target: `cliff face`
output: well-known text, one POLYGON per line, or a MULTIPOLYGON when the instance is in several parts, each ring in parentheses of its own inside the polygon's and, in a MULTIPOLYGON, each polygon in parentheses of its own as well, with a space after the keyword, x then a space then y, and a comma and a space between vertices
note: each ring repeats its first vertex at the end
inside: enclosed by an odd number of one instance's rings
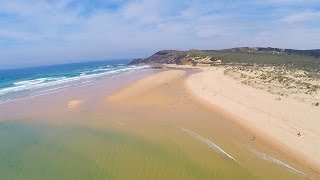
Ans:
POLYGON ((160 63, 161 64, 180 64, 184 57, 186 57, 187 53, 183 51, 169 50, 162 50, 164 51, 160 51, 145 59, 137 59, 133 60, 130 64, 139 64, 143 63, 148 64, 160 63))
POLYGON ((144 59, 140 58, 138 58, 133 60, 128 64, 131 65, 140 64, 144 63, 144 59))

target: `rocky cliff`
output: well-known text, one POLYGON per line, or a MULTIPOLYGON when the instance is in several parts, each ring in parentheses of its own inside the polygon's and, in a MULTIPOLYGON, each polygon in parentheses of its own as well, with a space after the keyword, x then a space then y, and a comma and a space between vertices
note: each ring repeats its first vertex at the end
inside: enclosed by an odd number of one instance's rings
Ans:
POLYGON ((169 50, 162 50, 164 51, 160 51, 145 59, 135 59, 129 64, 142 64, 140 63, 149 64, 159 63, 162 64, 181 64, 181 61, 186 57, 187 53, 183 51, 169 50))

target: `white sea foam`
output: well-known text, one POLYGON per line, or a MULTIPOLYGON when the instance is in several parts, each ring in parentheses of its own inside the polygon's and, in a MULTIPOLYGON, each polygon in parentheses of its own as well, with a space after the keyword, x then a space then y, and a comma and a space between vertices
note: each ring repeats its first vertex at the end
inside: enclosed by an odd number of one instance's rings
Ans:
POLYGON ((212 149, 217 152, 223 154, 237 163, 240 164, 237 160, 230 155, 217 145, 208 139, 207 139, 192 131, 188 129, 178 126, 176 127, 178 128, 184 132, 188 134, 194 138, 199 140, 207 145, 212 149))
POLYGON ((85 86, 89 85, 93 83, 95 78, 99 78, 105 76, 109 76, 118 74, 129 73, 135 71, 142 70, 147 68, 150 66, 124 66, 119 69, 112 69, 108 71, 101 73, 71 77, 67 78, 67 77, 41 78, 30 80, 15 82, 13 87, 11 87, 0 89, 0 96, 8 94, 14 92, 18 92, 28 90, 36 90, 29 95, 22 97, 16 98, 12 98, 0 100, 0 104, 4 104, 9 102, 13 102, 19 100, 27 99, 33 97, 49 94, 62 91, 70 87, 75 86, 85 86), (47 87, 51 89, 43 89, 47 87), (65 83, 69 83, 66 86, 65 83))
POLYGON ((0 105, 3 104, 13 101, 11 99, 8 99, 0 101, 0 105))
POLYGON ((282 166, 286 168, 292 172, 293 172, 307 176, 306 175, 306 174, 298 170, 283 162, 271 156, 264 153, 258 151, 252 148, 245 145, 242 145, 245 147, 253 154, 260 158, 270 162, 272 162, 278 165, 282 166))
POLYGON ((40 96, 54 93, 64 91, 67 89, 59 89, 61 90, 51 91, 46 93, 31 95, 26 97, 14 99, 9 99, 2 101, 0 101, 0 105, 3 104, 7 103, 12 102, 23 100, 32 98, 40 96))
POLYGON ((99 69, 90 70, 81 72, 80 76, 85 76, 91 73, 91 74, 98 73, 102 73, 108 71, 110 71, 115 69, 117 68, 97 68, 99 69))
POLYGON ((49 78, 40 78, 38 79, 29 80, 16 82, 13 84, 16 86, 26 86, 30 85, 39 84, 44 82, 49 78))
POLYGON ((62 86, 49 89, 48 89, 41 91, 36 92, 31 94, 31 96, 36 95, 43 94, 49 92, 55 92, 57 90, 65 89, 72 86, 73 85, 65 85, 67 86, 62 86))
POLYGON ((59 85, 59 84, 68 83, 74 81, 84 80, 88 79, 97 78, 104 76, 122 73, 125 72, 129 72, 139 70, 141 70, 150 67, 148 66, 127 66, 129 67, 125 67, 118 69, 112 68, 103 72, 86 75, 82 73, 78 76, 73 77, 69 77, 41 78, 30 80, 15 82, 13 87, 11 87, 0 89, 0 95, 2 95, 13 92, 17 92, 27 90, 32 90, 50 86, 59 85))

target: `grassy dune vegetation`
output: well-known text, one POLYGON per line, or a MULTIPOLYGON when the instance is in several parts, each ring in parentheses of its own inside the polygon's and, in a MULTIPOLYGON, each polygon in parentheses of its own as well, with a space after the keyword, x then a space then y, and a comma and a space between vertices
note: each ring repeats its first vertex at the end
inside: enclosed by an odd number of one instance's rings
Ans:
POLYGON ((222 59, 223 63, 238 64, 244 63, 247 64, 254 64, 277 65, 284 65, 299 68, 301 68, 318 72, 320 71, 320 58, 315 57, 311 56, 296 55, 282 54, 258 53, 233 52, 212 51, 188 51, 188 55, 196 57, 198 56, 202 57, 206 56, 210 56, 213 58, 218 58, 218 57, 222 59))

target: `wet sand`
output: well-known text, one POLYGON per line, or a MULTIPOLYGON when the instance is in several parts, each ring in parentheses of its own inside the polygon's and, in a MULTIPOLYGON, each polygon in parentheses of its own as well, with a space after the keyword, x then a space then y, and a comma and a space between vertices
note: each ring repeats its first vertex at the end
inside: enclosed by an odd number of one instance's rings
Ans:
MULTIPOLYGON (((13 169, 18 171, 18 177, 29 177, 40 179, 56 173, 56 179, 63 178, 98 179, 104 177, 126 179, 211 179, 215 178, 224 179, 305 179, 309 177, 319 178, 317 172, 310 167, 303 161, 276 147, 262 137, 258 136, 247 129, 234 122, 231 116, 219 111, 212 106, 191 95, 185 87, 185 80, 190 72, 177 70, 173 71, 152 71, 128 76, 124 75, 103 81, 98 84, 45 96, 10 104, 0 105, 1 122, 0 133, 4 131, 9 135, 16 132, 7 129, 19 129, 16 139, 12 139, 13 145, 6 145, 7 139, 0 139, 1 146, 5 146, 9 150, 15 148, 19 138, 27 137, 28 132, 33 129, 32 139, 41 135, 45 140, 23 144, 17 155, 26 154, 28 158, 22 158, 12 162, 10 153, 2 157, 12 164, 0 163, 0 169, 8 170, 13 169), (24 164, 33 163, 31 167, 20 166, 24 164), (64 168, 52 168, 53 163, 64 168), (39 167, 43 169, 42 173, 37 171, 39 167), (67 173, 64 169, 68 169, 71 173, 67 173), (48 173, 47 168, 53 169, 48 173)), ((14 177, 11 170, 6 173, 7 177, 14 177)))
MULTIPOLYGON (((236 154, 238 162, 244 161, 249 164, 241 163, 244 166, 251 165, 250 169, 256 172, 262 171, 266 172, 265 176, 269 177, 272 171, 266 171, 266 166, 263 169, 255 168, 257 161, 247 160, 248 157, 259 154, 265 156, 264 160, 268 159, 279 165, 288 168, 289 163, 291 167, 299 167, 303 169, 307 166, 312 168, 304 170, 315 174, 319 173, 311 167, 307 162, 302 159, 296 159, 295 154, 289 152, 276 144, 268 138, 259 134, 243 126, 241 126, 234 120, 232 115, 218 108, 211 105, 196 97, 191 95, 185 87, 185 82, 187 75, 185 70, 173 70, 141 80, 124 89, 119 93, 108 99, 117 102, 124 107, 129 104, 133 107, 148 108, 150 113, 157 111, 161 114, 160 118, 165 119, 165 124, 180 128, 181 127, 215 142, 215 143, 227 146, 223 149, 232 154, 236 154), (167 82, 161 82, 164 78, 167 82), (158 88, 153 87, 157 84, 158 88), (135 92, 133 95, 129 93, 135 92), (282 162, 280 164, 278 160, 282 162)), ((160 130, 158 125, 155 129, 160 130)), ((141 124, 146 124, 149 122, 145 122, 141 124)), ((300 168, 293 168, 297 170, 300 168)), ((193 70, 188 70, 192 72, 193 70)))
MULTIPOLYGON (((187 85, 193 94, 210 103, 218 109, 225 111, 233 115, 235 120, 239 123, 269 139, 273 143, 285 150, 292 153, 306 161, 312 166, 320 171, 320 135, 319 131, 320 125, 319 119, 320 115, 319 107, 315 106, 310 103, 302 102, 296 100, 294 95, 283 97, 279 99, 279 95, 269 93, 267 89, 258 89, 244 84, 224 74, 225 67, 202 67, 202 72, 193 75, 187 80, 187 85)), ((319 95, 315 94, 314 100, 319 95)), ((269 85, 272 86, 271 82, 269 85)))

